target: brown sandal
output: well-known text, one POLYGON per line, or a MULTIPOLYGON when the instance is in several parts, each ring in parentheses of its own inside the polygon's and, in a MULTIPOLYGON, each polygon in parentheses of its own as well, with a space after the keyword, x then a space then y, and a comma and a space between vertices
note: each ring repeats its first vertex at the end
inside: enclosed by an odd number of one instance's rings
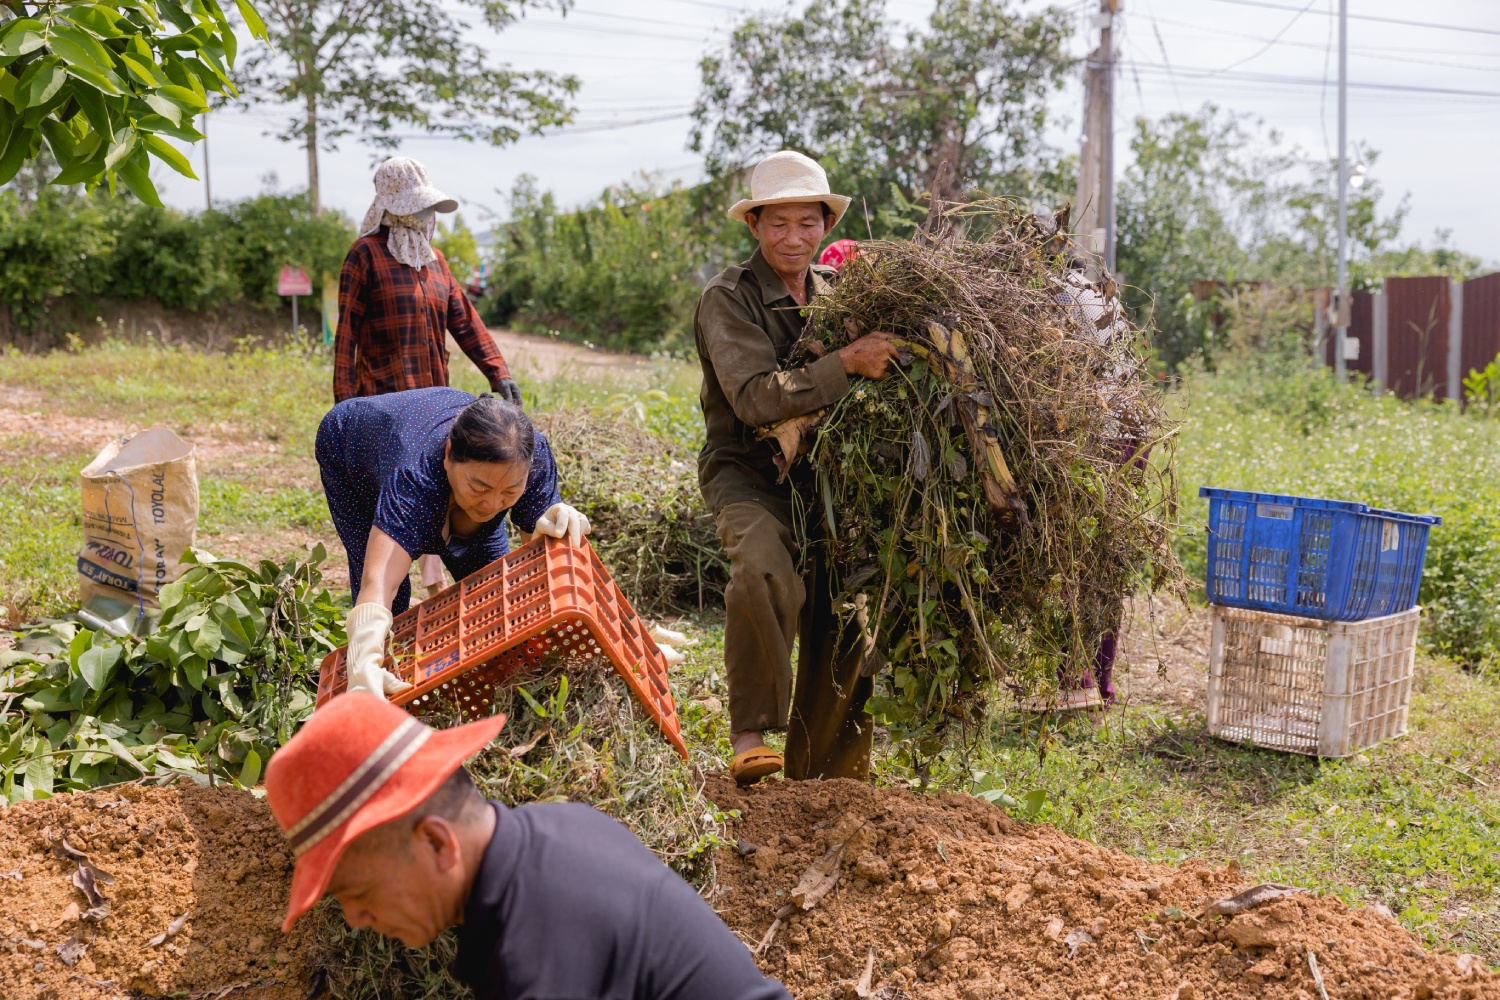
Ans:
POLYGON ((735 755, 729 769, 729 774, 738 785, 749 785, 781 770, 784 765, 783 757, 763 744, 735 755))
POLYGON ((1025 711, 1037 714, 1051 713, 1064 714, 1072 712, 1085 711, 1105 707, 1097 688, 1085 688, 1056 694, 1051 696, 1038 696, 1020 700, 1020 707, 1025 711))

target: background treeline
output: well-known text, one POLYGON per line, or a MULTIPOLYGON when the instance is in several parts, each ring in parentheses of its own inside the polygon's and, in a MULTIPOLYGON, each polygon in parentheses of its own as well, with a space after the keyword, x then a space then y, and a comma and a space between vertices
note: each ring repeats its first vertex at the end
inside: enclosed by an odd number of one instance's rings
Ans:
POLYGON ((349 220, 333 212, 314 217, 304 195, 267 194, 196 213, 153 207, 124 194, 112 198, 102 190, 90 196, 73 189, 47 186, 36 189, 14 184, 0 191, 0 305, 7 309, 9 325, 24 331, 45 325, 47 303, 65 296, 93 296, 135 299, 150 297, 171 308, 207 310, 240 304, 272 309, 277 305, 276 280, 279 267, 297 263, 316 273, 336 273, 354 234, 349 220))

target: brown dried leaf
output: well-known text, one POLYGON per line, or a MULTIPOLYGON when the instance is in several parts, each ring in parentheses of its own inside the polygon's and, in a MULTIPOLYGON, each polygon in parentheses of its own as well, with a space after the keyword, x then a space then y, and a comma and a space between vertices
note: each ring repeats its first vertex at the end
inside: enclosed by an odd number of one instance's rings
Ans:
POLYGON ((783 924, 786 918, 790 916, 797 909, 790 903, 783 906, 777 913, 768 929, 753 951, 757 957, 762 956, 770 946, 777 932, 783 924))
POLYGON ((1064 941, 1068 949, 1068 958, 1075 958, 1080 948, 1084 945, 1094 943, 1095 939, 1088 931, 1078 928, 1068 933, 1064 941))
POLYGON ((1306 889, 1272 884, 1260 884, 1228 898, 1212 901, 1205 907, 1205 915, 1210 917, 1219 916, 1233 916, 1270 903, 1288 896, 1306 892, 1306 889))
POLYGON ((51 848, 58 856, 68 859, 86 863, 90 860, 85 853, 73 847, 66 841, 64 832, 59 831, 54 835, 53 829, 49 828, 45 831, 45 835, 51 844, 51 848))
POLYGON ((189 909, 173 921, 163 933, 150 938, 147 942, 149 946, 158 947, 179 933, 186 924, 191 911, 189 909))
POLYGON ((82 891, 91 907, 98 907, 105 903, 105 899, 97 888, 98 874, 97 870, 80 861, 78 867, 71 879, 71 883, 82 891))
POLYGON ((774 459, 779 474, 777 482, 783 482, 793 462, 804 450, 804 438, 822 422, 827 414, 827 408, 787 419, 757 430, 757 438, 762 439, 775 439, 780 452, 774 459))
POLYGON ((819 859, 811 864, 803 874, 790 896, 792 903, 804 910, 810 909, 835 886, 841 873, 841 864, 846 846, 842 843, 831 848, 819 859))
POLYGON ((536 747, 543 739, 550 735, 551 730, 548 728, 542 730, 537 736, 530 741, 517 747, 510 748, 507 752, 508 756, 512 759, 519 759, 536 747))
POLYGON ((79 959, 83 957, 87 950, 87 945, 76 937, 70 937, 65 941, 55 946, 56 951, 64 964, 70 967, 76 964, 79 959))
POLYGON ((855 987, 855 995, 860 998, 870 998, 872 991, 871 986, 875 957, 875 947, 870 947, 865 968, 861 977, 855 987))

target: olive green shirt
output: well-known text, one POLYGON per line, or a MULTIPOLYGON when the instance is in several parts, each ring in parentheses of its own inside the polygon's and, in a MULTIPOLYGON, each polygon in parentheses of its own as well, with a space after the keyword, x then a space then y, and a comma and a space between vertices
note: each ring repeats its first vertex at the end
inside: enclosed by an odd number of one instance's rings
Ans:
MULTIPOLYGON (((849 382, 836 353, 800 368, 782 368, 805 325, 800 309, 783 282, 757 250, 748 262, 726 268, 706 285, 695 313, 694 330, 703 376, 700 398, 707 434, 699 460, 699 483, 707 504, 716 513, 731 502, 758 502, 789 522, 791 514, 791 481, 777 485, 773 443, 756 439, 755 429, 832 404, 848 392, 849 382)), ((809 276, 809 299, 827 293, 834 269, 814 265, 809 276)))

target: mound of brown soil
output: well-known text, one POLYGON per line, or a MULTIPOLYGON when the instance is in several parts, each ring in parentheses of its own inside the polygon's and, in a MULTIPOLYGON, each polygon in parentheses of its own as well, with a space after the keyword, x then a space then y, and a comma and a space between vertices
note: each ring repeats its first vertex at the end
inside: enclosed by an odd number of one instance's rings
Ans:
POLYGON ((112 790, 20 803, 0 810, 0 998, 49 1000, 140 995, 247 996, 267 1000, 301 1000, 307 993, 311 972, 306 955, 305 922, 286 937, 279 932, 288 894, 292 858, 266 805, 249 793, 191 787, 146 789, 128 785, 112 790), (95 874, 90 897, 84 868, 95 874))
POLYGON ((1230 917, 1206 915, 1205 907, 1249 887, 1235 866, 1220 871, 1195 861, 1176 868, 1146 863, 1061 834, 1050 827, 1014 822, 994 806, 969 796, 919 795, 846 781, 768 783, 742 790, 719 778, 707 790, 721 808, 741 810, 739 851, 722 853, 713 903, 730 926, 752 945, 764 941, 779 912, 785 914, 759 958, 800 999, 862 997, 985 1000, 989 998, 1249 998, 1318 1000, 1321 986, 1333 1000, 1500 998, 1500 979, 1471 956, 1432 955, 1390 917, 1369 909, 1351 910, 1336 898, 1297 893, 1230 917), (839 877, 832 890, 804 911, 791 901, 820 880, 807 869, 819 860, 839 877))

